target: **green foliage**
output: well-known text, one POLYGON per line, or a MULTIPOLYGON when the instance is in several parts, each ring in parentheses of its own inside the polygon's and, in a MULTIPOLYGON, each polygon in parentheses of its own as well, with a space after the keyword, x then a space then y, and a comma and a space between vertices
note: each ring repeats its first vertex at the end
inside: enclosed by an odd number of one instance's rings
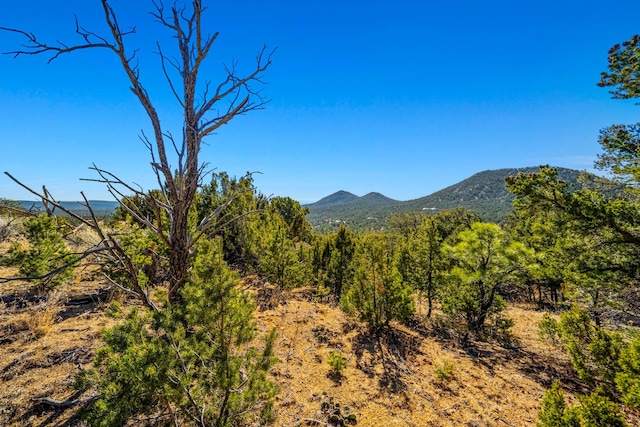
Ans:
POLYGON ((573 411, 571 418, 579 420, 579 427, 625 427, 626 424, 622 418, 617 404, 609 399, 608 395, 598 389, 587 396, 579 396, 580 405, 576 408, 571 408, 573 411))
POLYGON ((217 211, 219 225, 224 225, 221 230, 225 260, 261 275, 284 288, 290 288, 308 283, 311 279, 311 254, 307 242, 311 240, 311 228, 305 218, 307 210, 301 207, 299 203, 288 197, 276 197, 269 201, 255 190, 251 174, 236 180, 223 173, 214 175, 211 184, 205 185, 196 201, 197 222, 203 222, 217 211))
POLYGON ((353 280, 353 270, 352 261, 355 250, 356 244, 355 238, 349 229, 343 223, 336 232, 330 235, 318 238, 314 245, 313 259, 312 263, 315 277, 318 285, 329 288, 331 293, 339 300, 342 294, 343 288, 353 280))
POLYGON ((451 381, 455 378, 455 364, 450 361, 444 361, 435 367, 434 376, 437 381, 441 383, 447 383, 451 381))
POLYGON ((538 415, 537 427, 568 427, 573 425, 567 421, 565 398, 559 383, 556 380, 552 385, 552 387, 546 391, 541 404, 541 409, 538 415))
POLYGON ((246 222, 244 251, 248 259, 254 260, 248 268, 283 288, 291 288, 303 285, 311 281, 312 273, 311 259, 312 255, 311 250, 306 243, 293 241, 288 235, 288 226, 280 216, 271 211, 267 210, 258 215, 250 221, 246 222))
POLYGON ((311 237, 312 231, 310 224, 306 221, 306 216, 309 212, 308 208, 302 208, 300 203, 288 197, 275 197, 270 200, 270 206, 283 220, 287 227, 287 237, 297 242, 300 241, 309 241, 311 237))
POLYGON ((456 243, 446 245, 445 249, 454 264, 446 277, 446 284, 442 291, 442 309, 450 318, 462 318, 472 332, 480 332, 488 319, 496 317, 504 308, 503 298, 497 293, 498 285, 506 282, 527 264, 531 254, 521 243, 508 241, 506 233, 497 225, 486 223, 473 223, 470 229, 457 234, 456 243))
POLYGON ((579 397, 580 403, 571 407, 567 407, 563 393, 558 382, 554 382, 552 386, 545 394, 542 403, 542 408, 538 415, 538 421, 536 425, 540 427, 622 427, 627 426, 622 418, 617 404, 609 399, 606 394, 603 393, 598 389, 588 395, 579 397))
POLYGON ((40 215, 28 218, 24 222, 25 236, 28 242, 28 247, 24 248, 19 243, 15 243, 3 260, 3 264, 18 266, 20 274, 37 282, 42 289, 52 289, 73 277, 74 266, 72 262, 74 258, 65 245, 62 234, 62 229, 69 226, 64 219, 46 215, 40 215))
POLYGON ((540 339, 556 344, 560 341, 560 327, 559 322, 552 317, 549 313, 545 313, 542 319, 538 325, 538 335, 540 339))
POLYGON ((335 351, 331 351, 328 355, 327 361, 329 365, 332 369, 335 374, 341 375, 342 371, 347 367, 348 361, 343 355, 342 352, 335 351))
MULTIPOLYGON (((631 193, 611 192, 597 182, 593 183, 594 187, 586 187, 575 191, 559 178, 555 169, 541 166, 540 172, 508 178, 507 187, 517 195, 514 206, 521 216, 535 216, 549 225, 549 231, 554 231, 553 246, 546 256, 557 260, 545 263, 548 277, 561 279, 572 287, 570 297, 580 302, 588 303, 595 320, 599 322, 602 313, 612 307, 638 310, 632 300, 623 297, 632 289, 637 289, 636 275, 640 268, 640 203, 631 193)), ((545 254, 544 248, 539 248, 539 253, 545 254)))
POLYGON ((400 248, 400 260, 399 267, 403 277, 413 288, 421 293, 426 295, 428 304, 427 318, 431 316, 433 302, 436 296, 436 281, 443 269, 441 245, 442 245, 442 238, 437 228, 436 217, 425 217, 414 235, 409 238, 405 245, 400 248))
MULTIPOLYGON (((559 322, 546 314, 540 324, 539 335, 554 339, 559 338, 569 355, 579 377, 590 384, 597 385, 596 392, 588 397, 581 399, 582 405, 579 412, 581 419, 592 420, 602 417, 615 425, 615 405, 603 396, 614 397, 618 396, 624 404, 640 407, 640 337, 636 333, 630 342, 625 343, 619 333, 608 331, 594 324, 586 310, 574 306, 571 310, 562 313, 559 322)), ((579 425, 609 425, 596 423, 579 425)))
POLYGON ((565 295, 563 286, 566 282, 565 274, 566 266, 571 262, 563 244, 563 227, 550 212, 545 212, 545 216, 524 214, 517 212, 509 218, 508 228, 513 239, 519 241, 532 251, 532 259, 519 285, 526 291, 526 296, 530 302, 537 300, 540 305, 549 302, 558 304, 565 295))
POLYGON ((624 345, 620 334, 607 331, 593 324, 588 312, 575 306, 571 310, 562 313, 558 327, 561 341, 571 358, 573 366, 581 379, 592 384, 597 382, 605 386, 609 392, 613 392, 615 376, 620 369, 618 361, 624 345))
POLYGON ((636 98, 640 96, 640 35, 634 35, 631 39, 620 44, 616 44, 609 50, 608 65, 609 72, 601 72, 601 81, 597 84, 601 87, 615 87, 612 91, 613 98, 622 99, 636 98))
POLYGON ((168 268, 168 249, 158 236, 146 227, 136 223, 122 222, 116 223, 114 237, 128 257, 128 268, 124 268, 118 263, 105 263, 102 267, 103 271, 111 280, 135 291, 147 293, 165 279, 168 268))
POLYGON ((181 425, 197 425, 238 426, 269 419, 276 389, 265 377, 274 362, 273 351, 275 332, 268 334, 263 350, 249 346, 255 336, 255 325, 252 318, 253 306, 248 295, 239 290, 239 277, 228 268, 222 258, 221 244, 213 241, 201 241, 193 266, 192 277, 182 290, 182 306, 173 306, 168 303, 156 312, 130 310, 122 323, 102 332, 106 345, 98 350, 95 362, 100 397, 92 406, 86 416, 92 425, 115 426, 125 425, 128 420, 152 415, 162 422, 172 420, 181 425))
POLYGON ((481 217, 476 213, 461 207, 457 207, 437 213, 434 218, 438 234, 443 241, 447 241, 456 236, 460 232, 470 228, 473 223, 481 221, 481 217))
POLYGON ((272 282, 280 284, 283 287, 294 287, 296 279, 296 272, 295 267, 299 265, 296 252, 293 247, 293 242, 287 236, 287 227, 279 218, 274 217, 265 231, 261 240, 263 249, 258 262, 259 268, 259 272, 272 282))
POLYGON ((221 172, 213 175, 210 183, 203 186, 196 199, 194 209, 197 213, 196 222, 201 223, 210 217, 217 215, 216 227, 218 235, 222 236, 224 257, 227 262, 233 265, 242 265, 250 269, 256 262, 257 254, 252 252, 252 236, 251 231, 255 226, 255 222, 260 220, 259 213, 268 207, 268 201, 254 186, 252 174, 248 174, 240 178, 230 178, 227 173, 221 172))
POLYGON ((586 304, 596 323, 600 325, 602 314, 613 308, 622 308, 623 304, 619 299, 621 292, 629 281, 628 268, 633 268, 635 252, 631 246, 617 247, 610 244, 616 237, 610 229, 603 229, 596 233, 590 233, 586 235, 567 235, 562 240, 563 249, 571 259, 567 259, 564 271, 564 276, 567 283, 567 294, 573 301, 586 304))
MULTIPOLYGON (((561 340, 580 378, 598 386, 592 395, 580 397, 580 405, 564 412, 563 423, 546 422, 542 425, 625 426, 616 404, 609 397, 619 397, 626 404, 637 406, 640 402, 638 387, 640 350, 637 337, 625 344, 620 334, 603 329, 600 325, 604 310, 611 307, 622 307, 637 314, 639 307, 632 299, 624 296, 637 294, 640 247, 640 194, 637 185, 640 180, 640 124, 632 125, 615 125, 601 130, 599 141, 604 151, 597 160, 596 167, 609 173, 613 179, 583 180, 586 185, 575 192, 562 180, 558 179, 556 169, 541 166, 539 173, 512 177, 507 180, 507 188, 517 196, 513 206, 522 214, 530 214, 549 222, 559 231, 556 243, 557 253, 567 263, 560 276, 573 286, 572 298, 589 302, 591 315, 584 309, 573 308, 562 315, 557 326, 547 322, 546 329, 558 331, 561 340)), ((626 99, 640 97, 640 36, 636 35, 629 41, 613 46, 609 51, 609 71, 601 73, 600 87, 613 87, 612 93, 614 98, 626 99)))
POLYGON ((437 299, 445 271, 451 266, 442 251, 443 243, 461 231, 470 227, 472 223, 480 219, 477 215, 462 208, 456 208, 431 216, 421 215, 417 217, 407 214, 399 214, 394 218, 402 224, 396 226, 398 232, 394 235, 402 237, 397 245, 398 257, 398 268, 404 280, 411 285, 414 290, 418 291, 420 296, 426 296, 428 305, 427 317, 431 316, 434 301, 437 299), (420 222, 415 224, 419 217, 420 222))
POLYGON ((414 305, 411 287, 403 281, 397 267, 397 262, 389 240, 380 234, 372 233, 366 233, 359 242, 354 257, 355 266, 354 281, 342 296, 341 301, 341 306, 345 312, 352 314, 358 314, 361 319, 366 320, 373 329, 387 325, 392 319, 405 320, 414 313, 414 305))
POLYGON ((416 235, 426 215, 421 212, 399 212, 388 217, 387 221, 389 225, 389 229, 392 234, 401 236, 405 241, 416 235))
POLYGON ((613 125, 601 130, 599 136, 599 142, 604 152, 598 155, 598 159, 595 165, 598 169, 609 172, 615 177, 624 182, 640 182, 640 123, 632 125, 613 125))
POLYGON ((143 226, 141 219, 157 225, 163 224, 162 228, 166 229, 170 223, 167 220, 166 212, 160 210, 153 200, 158 200, 162 201, 164 198, 160 190, 155 189, 150 191, 143 195, 135 195, 122 197, 120 201, 120 205, 116 208, 110 219, 113 226, 120 222, 126 222, 131 225, 135 224, 139 226, 143 226))
POLYGON ((617 387, 621 394, 621 401, 628 405, 640 408, 640 334, 636 334, 626 348, 622 350, 618 361, 620 369, 615 376, 615 380, 617 387))
MULTIPOLYGON (((638 289, 637 277, 640 266, 640 194, 637 184, 640 180, 640 124, 628 125, 614 125, 600 131, 599 141, 603 150, 594 166, 607 172, 611 179, 593 179, 584 174, 580 180, 583 187, 576 190, 557 174, 559 170, 545 166, 537 172, 510 177, 506 181, 508 190, 515 195, 514 208, 524 217, 533 216, 539 221, 549 224, 555 235, 551 256, 565 264, 564 268, 552 272, 547 269, 544 273, 568 283, 572 288, 569 296, 577 301, 588 303, 595 321, 599 324, 604 313, 611 308, 621 308, 638 314, 640 309, 632 296, 638 289)), ((640 47, 640 36, 635 35, 630 40, 612 47, 609 51, 608 72, 602 72, 599 87, 612 87, 613 97, 623 99, 639 97, 640 47)), ((554 266, 552 262, 543 264, 545 268, 554 266)), ((543 253, 546 249, 536 247, 543 253)))

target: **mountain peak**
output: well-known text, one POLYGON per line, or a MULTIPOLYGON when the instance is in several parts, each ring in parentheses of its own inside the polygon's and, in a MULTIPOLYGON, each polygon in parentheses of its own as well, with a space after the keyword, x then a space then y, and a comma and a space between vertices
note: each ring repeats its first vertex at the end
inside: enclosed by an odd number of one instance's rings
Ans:
POLYGON ((306 205, 308 207, 318 208, 323 207, 335 206, 350 203, 360 198, 356 195, 347 191, 340 190, 313 203, 306 205))
POLYGON ((398 201, 387 197, 380 193, 376 192, 371 192, 359 198, 359 201, 366 201, 370 203, 380 204, 384 204, 397 203, 398 201))

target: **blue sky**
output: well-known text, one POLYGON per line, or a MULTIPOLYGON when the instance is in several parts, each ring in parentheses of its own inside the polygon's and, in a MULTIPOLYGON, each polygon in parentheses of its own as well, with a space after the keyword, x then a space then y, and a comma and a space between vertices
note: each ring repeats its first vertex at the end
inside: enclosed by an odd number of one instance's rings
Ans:
MULTIPOLYGON (((638 122, 640 108, 631 101, 611 100, 607 90, 595 86, 606 66, 608 48, 640 32, 640 2, 633 0, 591 1, 428 1, 424 0, 262 1, 246 0, 240 8, 229 2, 209 1, 205 19, 208 30, 221 32, 208 64, 207 75, 217 82, 223 65, 237 59, 240 69, 249 69, 262 46, 277 47, 264 92, 271 100, 267 108, 238 118, 207 139, 201 158, 217 169, 239 177, 247 171, 259 171, 254 180, 261 192, 311 202, 342 189, 361 195, 374 190, 401 201, 425 196, 482 170, 547 164, 590 170, 599 151, 598 130, 611 124, 638 122)), ((97 50, 66 55, 48 65, 46 56, 12 58, 9 54, 0 56, 0 169, 39 189, 44 184, 60 200, 77 200, 81 189, 90 199, 110 199, 103 185, 78 180, 95 177, 89 169, 93 163, 147 189, 155 186, 147 152, 137 136, 150 126, 113 54, 97 50)), ((28 2, 4 1, 0 7, 0 25, 32 31, 42 39, 74 43, 74 12, 85 28, 104 33, 99 0, 69 0, 62 2, 35 0, 28 2)), ((122 26, 137 26, 137 34, 129 39, 130 48, 139 48, 141 77, 167 126, 180 134, 180 113, 159 71, 155 40, 170 50, 172 41, 147 13, 152 2, 112 0, 122 26)), ((27 199, 32 198, 2 174, 0 178, 0 198, 27 199)), ((24 41, 17 35, 0 32, 0 52, 14 50, 24 41)))

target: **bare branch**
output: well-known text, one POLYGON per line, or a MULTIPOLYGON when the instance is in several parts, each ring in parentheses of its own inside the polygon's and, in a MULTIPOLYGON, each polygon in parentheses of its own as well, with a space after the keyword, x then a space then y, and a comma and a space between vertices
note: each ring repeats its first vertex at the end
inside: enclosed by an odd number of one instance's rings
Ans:
MULTIPOLYGON (((165 131, 149 94, 141 81, 136 58, 137 50, 127 49, 125 37, 136 32, 135 27, 123 31, 109 0, 100 0, 108 31, 106 35, 100 35, 85 28, 75 18, 75 32, 82 42, 75 44, 42 42, 34 34, 17 29, 1 28, 24 37, 28 41, 24 49, 11 52, 14 56, 41 54, 50 55, 49 62, 62 54, 89 48, 106 48, 116 55, 130 83, 130 89, 145 110, 153 130, 153 136, 142 133, 140 138, 148 149, 151 157, 151 167, 155 175, 160 193, 147 192, 94 165, 91 169, 98 173, 98 178, 88 180, 106 184, 108 192, 120 203, 122 209, 159 238, 167 248, 168 262, 169 302, 180 301, 179 289, 186 283, 189 273, 189 263, 193 247, 199 239, 217 232, 227 224, 244 216, 226 217, 223 212, 235 198, 234 196, 207 216, 195 227, 189 224, 190 210, 209 164, 198 160, 204 138, 235 117, 264 107, 267 102, 255 85, 263 86, 261 77, 270 65, 274 50, 269 51, 264 46, 257 56, 254 69, 243 76, 237 73, 235 61, 225 69, 226 75, 216 87, 206 80, 202 93, 198 97, 199 73, 218 36, 217 32, 207 36, 203 30, 203 13, 205 9, 200 0, 192 0, 188 6, 166 8, 161 0, 152 0, 154 9, 151 14, 159 24, 171 31, 177 44, 175 58, 165 52, 160 44, 156 43, 161 68, 170 89, 183 111, 182 141, 178 141, 171 132, 165 131), (148 203, 153 213, 145 212, 126 202, 132 194, 148 203), (178 163, 172 167, 166 144, 171 145, 178 163)), ((156 308, 138 279, 136 267, 116 236, 103 231, 85 197, 85 206, 90 210, 90 219, 83 218, 60 205, 44 187, 41 193, 31 190, 8 175, 16 182, 40 198, 51 213, 57 208, 96 230, 101 238, 100 251, 94 254, 126 275, 130 287, 151 309, 156 308)))
MULTIPOLYGON (((68 46, 58 41, 59 46, 51 45, 39 41, 33 33, 28 33, 22 30, 4 27, 0 27, 0 30, 12 32, 20 34, 27 38, 27 44, 22 46, 27 50, 20 50, 4 52, 4 54, 12 55, 16 58, 22 55, 52 54, 47 62, 50 63, 61 55, 66 53, 70 53, 78 50, 94 48, 103 48, 112 49, 115 47, 108 43, 87 43, 79 45, 68 46)), ((92 33, 85 33, 79 32, 86 40, 92 33)))
POLYGON ((71 260, 66 262, 62 265, 54 269, 53 269, 42 275, 34 276, 27 276, 4 278, 6 277, 0 277, 0 283, 5 283, 15 281, 21 281, 42 280, 50 278, 54 276, 68 268, 78 263, 89 256, 98 252, 102 252, 111 250, 112 248, 104 246, 106 247, 100 247, 87 250, 81 253, 71 254, 72 255, 78 255, 71 260))
POLYGON ((106 274, 103 273, 103 277, 110 283, 115 286, 122 291, 126 293, 128 293, 137 297, 140 298, 141 296, 139 293, 120 284, 115 281, 106 274))
POLYGON ((254 71, 244 78, 237 78, 235 75, 235 68, 228 69, 228 76, 226 80, 218 86, 215 96, 202 106, 197 113, 197 118, 199 122, 203 117, 212 107, 215 103, 235 92, 241 88, 246 88, 249 82, 260 76, 271 64, 272 55, 275 53, 275 49, 270 52, 265 58, 266 47, 265 45, 256 58, 256 67, 254 71), (225 86, 230 82, 232 82, 231 86, 225 89, 225 86))
POLYGON ((166 81, 167 81, 174 96, 181 106, 184 108, 185 106, 182 99, 176 90, 172 80, 167 70, 165 62, 169 62, 169 64, 175 68, 180 72, 179 66, 172 61, 165 57, 162 51, 161 45, 157 41, 158 54, 161 59, 161 67, 165 76, 166 81))
POLYGON ((18 180, 14 177, 8 172, 4 172, 7 176, 17 184, 42 200, 44 205, 52 204, 56 208, 60 209, 61 211, 74 218, 86 224, 91 227, 93 227, 93 224, 82 217, 78 215, 72 211, 64 207, 54 200, 48 195, 45 187, 43 185, 44 192, 41 194, 35 191, 18 180))

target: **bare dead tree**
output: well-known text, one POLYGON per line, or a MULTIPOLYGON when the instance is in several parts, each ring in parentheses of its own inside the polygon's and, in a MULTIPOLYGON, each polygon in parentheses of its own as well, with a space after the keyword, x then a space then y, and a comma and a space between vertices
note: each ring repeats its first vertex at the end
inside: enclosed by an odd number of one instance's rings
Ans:
MULTIPOLYGON (((160 189, 160 196, 153 196, 94 164, 91 168, 99 175, 96 181, 106 184, 110 193, 119 201, 127 195, 133 194, 147 200, 157 213, 153 218, 146 218, 136 207, 121 203, 122 207, 159 237, 168 249, 168 300, 173 303, 180 301, 180 289, 188 278, 189 259, 199 238, 217 231, 220 226, 220 214, 227 205, 221 206, 205 218, 193 230, 189 228, 188 215, 198 189, 206 175, 207 164, 198 159, 203 139, 238 116, 254 110, 262 109, 268 101, 261 93, 263 74, 271 64, 272 52, 263 47, 256 57, 252 71, 242 75, 237 72, 235 63, 225 69, 226 78, 216 85, 208 80, 199 86, 199 74, 219 34, 208 35, 204 32, 202 18, 206 9, 201 0, 192 0, 188 6, 165 7, 161 0, 153 1, 152 15, 160 25, 170 30, 177 43, 177 56, 166 54, 160 43, 156 43, 161 69, 172 92, 183 111, 184 120, 181 141, 164 129, 150 96, 140 78, 135 50, 130 49, 125 42, 127 36, 136 32, 136 28, 122 29, 115 12, 108 0, 100 0, 109 31, 109 35, 100 35, 82 27, 76 17, 75 32, 82 41, 77 44, 67 44, 57 41, 53 44, 41 41, 34 33, 12 28, 0 27, 1 30, 19 34, 27 40, 21 49, 5 53, 18 57, 24 55, 49 55, 48 63, 65 54, 86 49, 105 49, 115 54, 128 78, 131 90, 141 104, 149 118, 153 131, 152 135, 142 134, 141 139, 150 152, 152 169, 160 189), (170 164, 171 149, 174 154, 176 165, 170 164)), ((56 208, 73 216, 98 232, 100 237, 99 250, 91 249, 93 254, 125 271, 128 283, 121 285, 138 296, 152 309, 156 308, 145 285, 139 283, 134 266, 115 235, 106 233, 101 227, 84 195, 85 204, 90 213, 90 218, 81 218, 60 205, 44 187, 42 193, 32 190, 7 173, 10 178, 42 199, 47 209, 56 208)))

